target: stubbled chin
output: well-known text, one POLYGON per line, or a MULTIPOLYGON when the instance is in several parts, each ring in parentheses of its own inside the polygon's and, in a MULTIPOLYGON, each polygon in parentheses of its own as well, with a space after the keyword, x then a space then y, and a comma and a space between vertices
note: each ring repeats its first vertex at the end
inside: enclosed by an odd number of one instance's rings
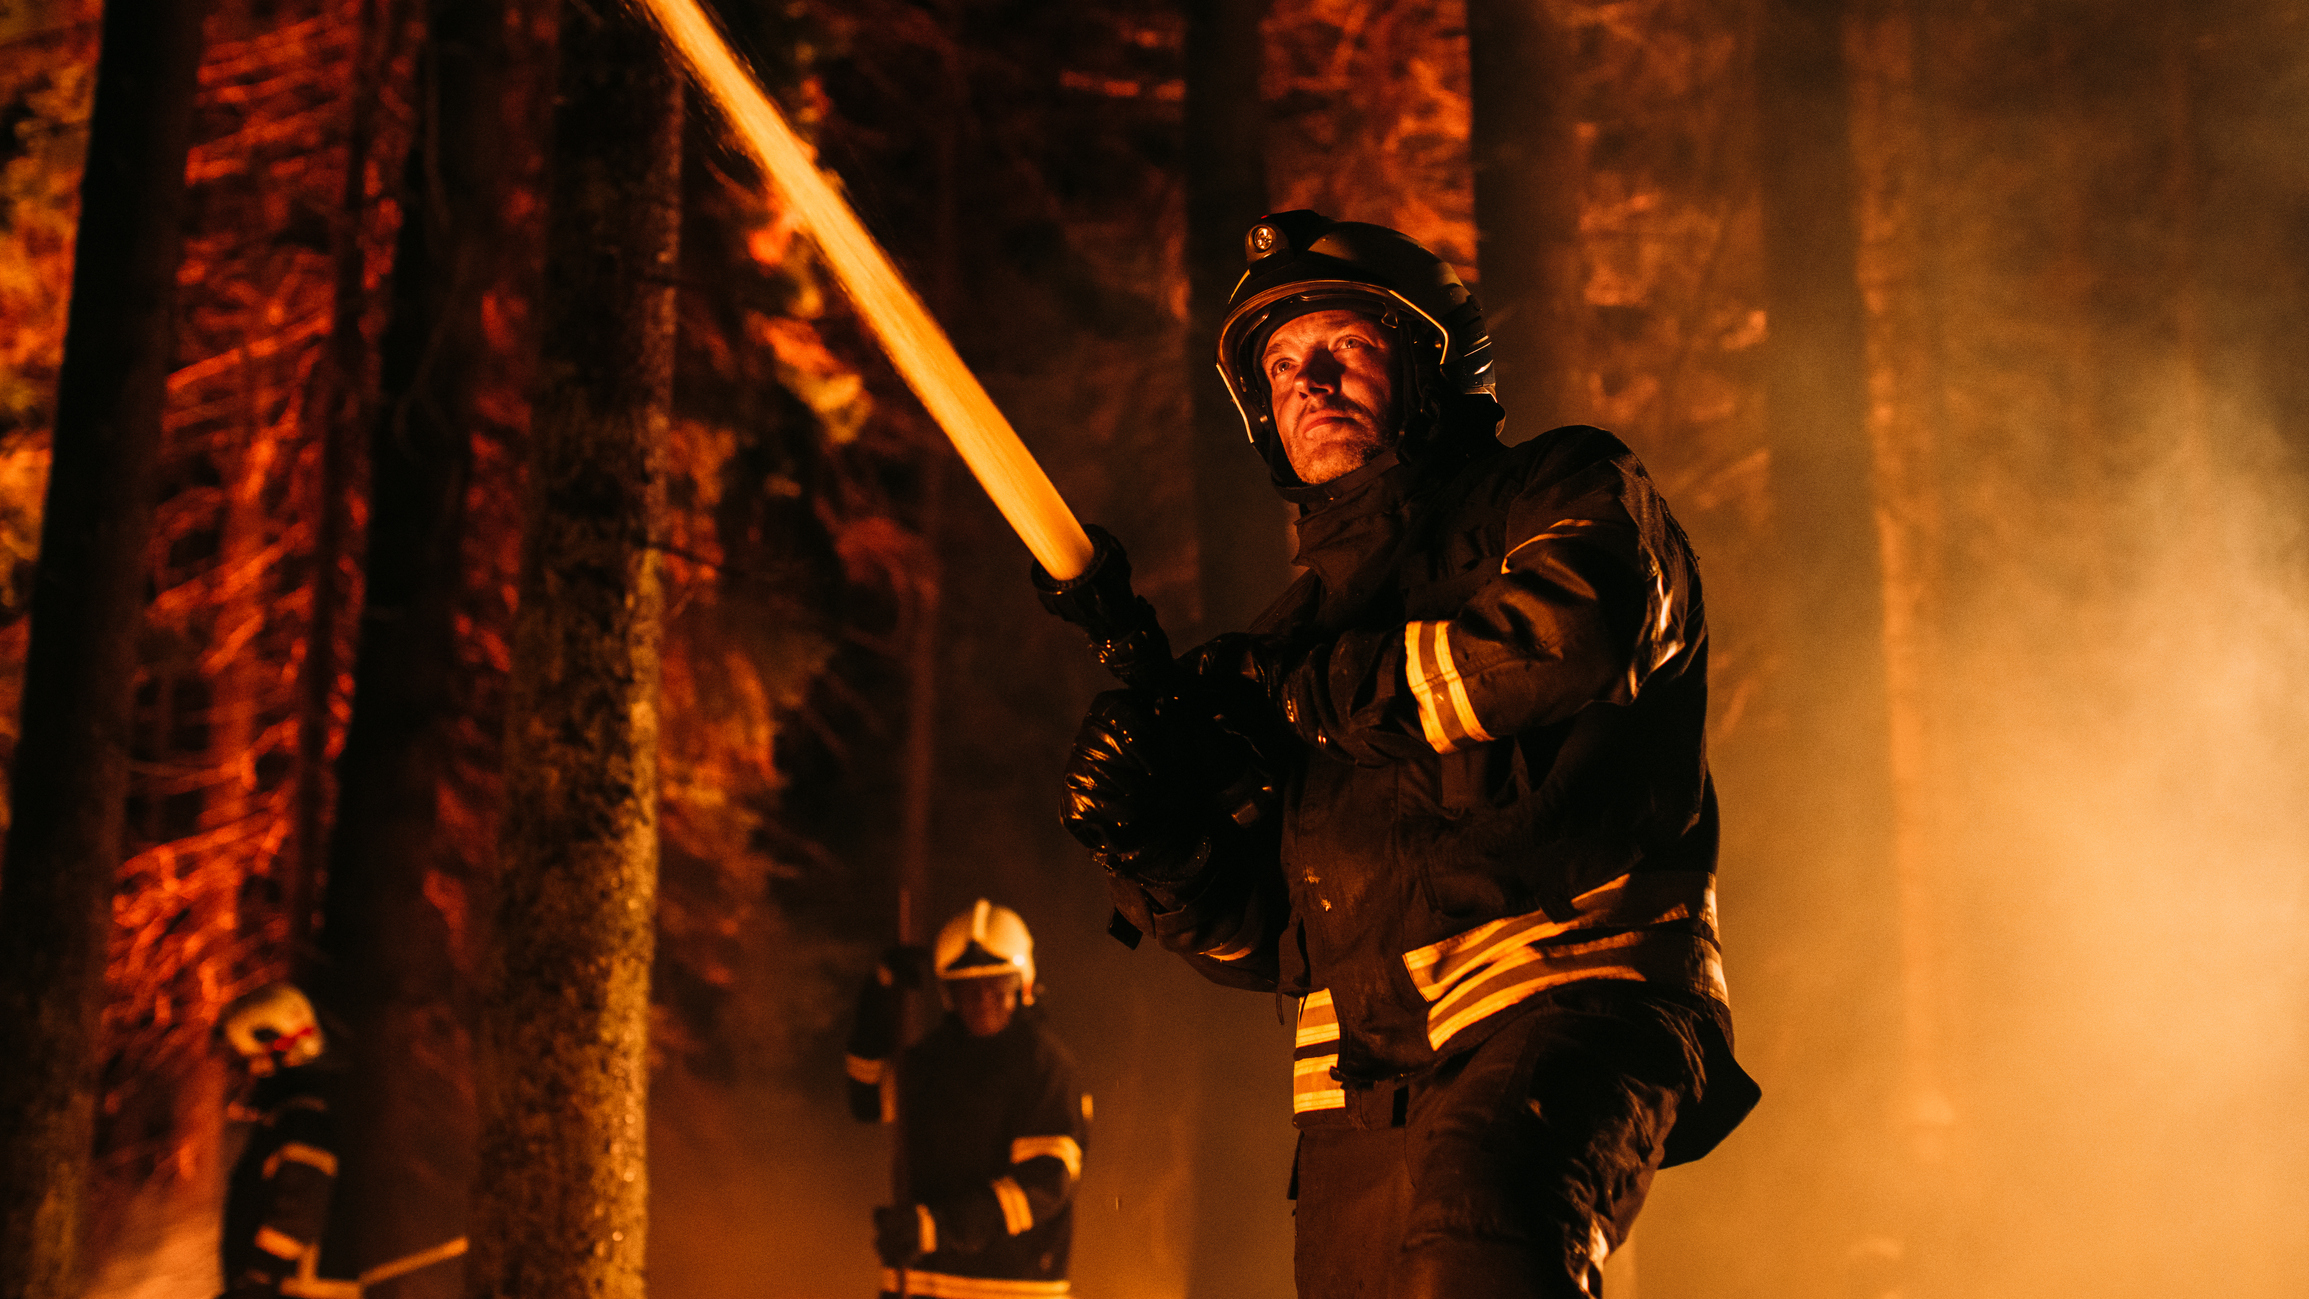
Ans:
POLYGON ((1344 476, 1367 464, 1379 454, 1380 447, 1359 444, 1349 446, 1334 445, 1320 448, 1303 464, 1294 459, 1293 468, 1301 480, 1309 485, 1319 485, 1344 476))

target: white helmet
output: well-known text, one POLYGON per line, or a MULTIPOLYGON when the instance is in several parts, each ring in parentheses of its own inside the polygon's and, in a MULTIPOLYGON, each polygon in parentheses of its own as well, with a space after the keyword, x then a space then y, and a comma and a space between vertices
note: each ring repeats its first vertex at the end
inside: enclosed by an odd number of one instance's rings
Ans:
POLYGON ((308 998, 292 983, 276 982, 244 995, 227 1006, 219 1022, 219 1032, 245 1061, 253 1075, 270 1075, 277 1068, 295 1068, 317 1059, 324 1051, 325 1041, 308 998))
POLYGON ((940 931, 934 949, 934 970, 941 981, 1015 974, 1020 978, 1022 1004, 1033 1004, 1035 981, 1032 935, 1018 913, 980 898, 970 909, 953 917, 940 931))

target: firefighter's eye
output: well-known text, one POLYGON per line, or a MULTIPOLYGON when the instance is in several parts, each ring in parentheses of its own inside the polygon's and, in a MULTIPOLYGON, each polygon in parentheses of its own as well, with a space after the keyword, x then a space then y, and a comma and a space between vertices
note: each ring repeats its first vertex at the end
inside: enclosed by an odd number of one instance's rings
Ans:
POLYGON ((1289 357, 1279 357, 1270 362, 1269 367, 1271 375, 1279 377, 1288 372, 1292 367, 1294 363, 1289 357))

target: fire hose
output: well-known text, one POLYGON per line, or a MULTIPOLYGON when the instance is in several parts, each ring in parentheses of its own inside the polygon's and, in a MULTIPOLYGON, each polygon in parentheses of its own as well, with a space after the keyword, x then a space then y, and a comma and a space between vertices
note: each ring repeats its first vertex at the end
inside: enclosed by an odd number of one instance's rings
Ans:
POLYGON ((352 1281, 318 1276, 318 1248, 308 1249, 300 1259, 297 1273, 282 1280, 278 1291, 292 1299, 360 1299, 367 1289, 418 1270, 466 1254, 468 1247, 468 1238, 459 1237, 367 1269, 352 1281))
MULTIPOLYGON (((745 69, 697 0, 638 0, 806 231, 899 372, 1040 566, 1034 577, 1046 609, 1087 631, 1109 671, 1180 722, 1217 775, 1214 794, 1225 817, 1247 826, 1275 791, 1260 753, 1268 743, 1216 717, 1217 707, 1177 667, 1152 605, 1131 590, 1128 560, 1118 542, 1102 531, 1086 531, 1017 434, 958 355, 946 334, 814 161, 811 151, 745 69)), ((1116 935, 1135 944, 1136 927, 1124 926, 1116 935)))

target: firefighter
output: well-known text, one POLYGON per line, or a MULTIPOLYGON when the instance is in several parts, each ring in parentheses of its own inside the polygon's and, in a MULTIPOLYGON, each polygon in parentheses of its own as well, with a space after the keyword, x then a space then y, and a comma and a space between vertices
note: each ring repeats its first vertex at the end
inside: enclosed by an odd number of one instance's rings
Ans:
POLYGON ((1017 913, 982 899, 942 927, 932 953, 901 946, 888 952, 863 990, 846 1061, 850 1107, 860 1121, 895 1121, 897 1203, 874 1210, 875 1248, 883 1264, 881 1293, 947 1299, 1065 1295, 1072 1223, 1071 1204, 1082 1166, 1091 1101, 1078 1087, 1072 1058, 1044 1024, 1038 1007, 1032 936, 1017 913), (927 973, 934 975, 945 1014, 931 1031, 897 1055, 902 999, 927 973))
MULTIPOLYGON (((1107 871, 1125 941, 1145 930, 1217 983, 1295 997, 1296 1273, 1302 1299, 1593 1298, 1658 1168, 1704 1155, 1753 1107, 1758 1091, 1734 1060, 1713 903, 1718 810, 1704 751, 1707 634, 1692 548, 1634 454, 1602 429, 1568 426, 1504 447, 1481 308, 1448 265, 1400 232, 1296 210, 1258 221, 1218 344, 1219 366, 1278 492, 1296 508, 1299 577, 1247 633, 1228 634, 1183 656, 1168 689, 1109 692, 1093 702, 1066 771, 1067 825, 1107 871)), ((1051 610, 1090 628, 1101 657, 1134 684, 1169 652, 1151 618, 1125 636, 1113 613, 1133 602, 1119 549, 1101 533, 1091 572, 1066 583, 1035 575, 1051 610)))
POLYGON ((219 1021, 218 1034, 243 1067, 248 1083, 245 1099, 234 1106, 233 1116, 247 1123, 242 1151, 230 1174, 220 1245, 222 1269, 228 1299, 271 1299, 322 1238, 338 1164, 327 1098, 326 1042, 310 1001, 296 986, 281 981, 248 993, 229 1004, 219 1021))

